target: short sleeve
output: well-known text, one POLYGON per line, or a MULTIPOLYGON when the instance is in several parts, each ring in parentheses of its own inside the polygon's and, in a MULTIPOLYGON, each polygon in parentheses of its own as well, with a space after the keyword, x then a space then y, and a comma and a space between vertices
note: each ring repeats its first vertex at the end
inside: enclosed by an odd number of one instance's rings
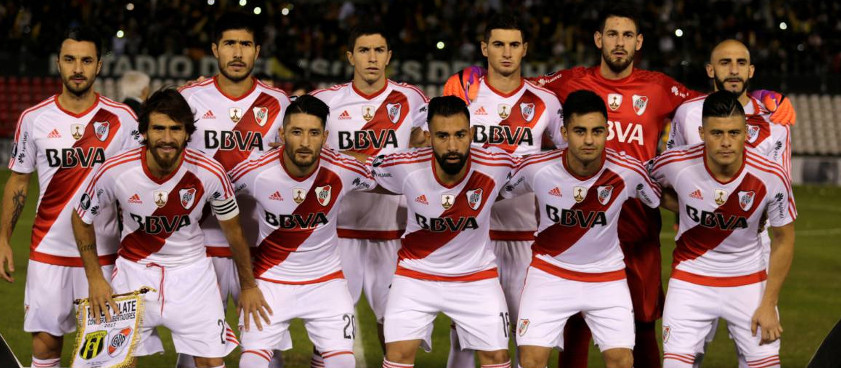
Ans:
POLYGON ((660 83, 666 93, 665 94, 665 100, 662 105, 668 113, 665 115, 673 115, 681 104, 689 100, 702 95, 702 94, 686 87, 682 84, 663 74, 660 74, 660 83))
POLYGON ((404 166, 396 163, 397 159, 395 155, 401 155, 399 154, 382 155, 369 157, 366 164, 376 184, 393 193, 402 195, 403 191, 402 178, 404 176, 399 174, 403 172, 400 166, 404 166))
POLYGON ((788 179, 784 177, 778 177, 777 183, 772 188, 767 195, 768 197, 767 215, 770 226, 775 227, 780 227, 788 224, 794 221, 798 217, 790 184, 788 179))
POLYGON ((639 170, 632 170, 631 174, 635 178, 634 183, 633 193, 631 193, 631 197, 639 199, 642 202, 647 206, 651 208, 656 208, 660 206, 661 190, 659 185, 649 177, 647 171, 640 165, 639 170))
POLYGON ((124 116, 121 122, 124 129, 124 135, 122 149, 124 150, 128 150, 140 147, 143 145, 142 142, 143 138, 139 131, 138 123, 133 116, 124 116))
POLYGON ((647 162, 645 166, 648 172, 650 178, 658 185, 662 188, 669 188, 674 187, 667 172, 669 168, 664 163, 664 156, 660 155, 654 159, 647 162))
POLYGON ((31 173, 35 171, 35 164, 37 152, 32 128, 34 124, 31 118, 24 114, 20 117, 12 146, 12 150, 9 165, 10 170, 21 173, 31 173))
POLYGON ((561 128, 563 125, 563 112, 561 103, 555 98, 554 98, 548 123, 547 128, 547 134, 557 149, 561 149, 566 148, 568 144, 563 137, 561 132, 561 128))
POLYGON ((510 173, 506 182, 501 189, 500 194, 503 198, 510 199, 533 191, 533 180, 536 172, 539 166, 541 165, 532 163, 530 165, 528 160, 520 161, 519 162, 516 168, 510 173))
POLYGON ((114 183, 109 173, 101 173, 104 165, 100 165, 96 172, 93 176, 94 180, 90 182, 85 191, 75 199, 75 209, 82 221, 88 224, 92 224, 95 218, 99 213, 101 208, 111 205, 114 201, 114 183))

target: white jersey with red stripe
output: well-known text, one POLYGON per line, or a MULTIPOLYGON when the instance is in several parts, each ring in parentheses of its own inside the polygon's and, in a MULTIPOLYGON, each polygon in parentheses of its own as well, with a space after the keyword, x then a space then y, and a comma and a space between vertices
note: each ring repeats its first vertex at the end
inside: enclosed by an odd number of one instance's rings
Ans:
POLYGON ((673 259, 673 277, 691 282, 721 287, 721 282, 744 284, 761 281, 765 278, 766 265, 761 253, 759 234, 762 216, 766 216, 770 227, 781 227, 795 220, 797 214, 789 181, 783 169, 753 148, 745 147, 743 164, 739 172, 728 182, 720 182, 713 177, 705 164, 706 156, 704 145, 700 144, 669 150, 654 160, 651 169, 651 176, 664 187, 672 187, 678 196, 680 222, 673 259))
POLYGON ((372 174, 379 185, 391 192, 404 195, 408 205, 408 218, 406 231, 401 240, 402 246, 398 253, 398 265, 396 274, 420 279, 454 281, 469 281, 497 277, 495 258, 490 244, 489 231, 491 207, 500 189, 516 165, 517 159, 503 151, 473 147, 465 165, 469 165, 465 176, 458 184, 446 185, 439 181, 436 174, 434 153, 431 148, 424 148, 402 153, 380 156, 371 162, 372 174))
MULTIPOLYGON (((791 145, 790 126, 782 125, 771 122, 770 117, 771 113, 757 100, 751 97, 749 102, 744 106, 747 122, 747 128, 746 145, 755 149, 767 158, 781 166, 789 176, 790 171, 791 145)), ((671 148, 688 145, 694 145, 702 142, 698 131, 702 124, 702 114, 703 106, 706 96, 702 96, 686 102, 677 109, 671 125, 667 147, 671 148)))
POLYGON ((522 194, 534 192, 537 198, 540 216, 538 232, 533 246, 534 260, 533 265, 545 270, 556 275, 571 271, 575 273, 598 274, 624 270, 623 254, 619 246, 618 221, 623 203, 630 198, 638 198, 649 207, 657 208, 660 201, 660 187, 651 181, 642 163, 630 156, 605 148, 600 169, 589 177, 581 177, 571 172, 567 162, 568 150, 559 150, 533 155, 523 159, 501 194, 506 198, 512 198, 522 194))
POLYGON ((283 161, 283 147, 270 151, 261 157, 241 163, 229 173, 240 197, 247 196, 256 200, 260 216, 258 244, 254 269, 256 277, 268 281, 287 284, 300 284, 320 282, 343 277, 337 246, 337 217, 348 193, 368 190, 377 186, 366 167, 351 157, 325 148, 321 152, 317 168, 308 177, 300 178, 290 176, 283 161))
MULTIPOLYGON (((475 130, 473 141, 474 146, 486 147, 495 147, 516 156, 530 155, 539 153, 545 136, 558 148, 566 148, 566 143, 560 131, 563 122, 561 105, 554 93, 522 78, 520 87, 509 93, 503 93, 495 89, 488 83, 486 77, 479 80, 479 87, 477 96, 469 105, 471 125, 475 130)), ((532 240, 537 227, 533 200, 523 198, 516 201, 504 200, 494 203, 491 218, 491 238, 501 240, 532 240)))
POLYGON ((83 222, 90 223, 102 216, 100 209, 117 203, 120 207, 122 229, 119 254, 122 258, 145 265, 174 266, 189 264, 206 257, 204 236, 199 224, 205 204, 209 204, 214 215, 221 220, 231 219, 239 213, 232 186, 221 165, 198 151, 188 148, 184 150, 179 166, 165 178, 154 177, 148 168, 146 147, 140 147, 126 152, 107 160, 96 173, 75 206, 83 222))
MULTIPOLYGON (((82 267, 82 262, 72 232, 71 222, 72 200, 81 195, 97 168, 107 159, 126 149, 137 147, 141 138, 138 131, 137 118, 128 106, 98 95, 93 105, 87 110, 78 114, 62 109, 56 95, 21 113, 16 129, 9 169, 16 172, 27 174, 37 170, 39 185, 39 199, 31 237, 30 256, 32 260, 56 265, 82 267)), ((103 206, 102 211, 106 215, 96 222, 98 253, 102 264, 113 264, 119 242, 115 208, 103 206)))
MULTIPOLYGON (((357 89, 351 82, 311 92, 311 94, 325 102, 330 107, 330 114, 326 123, 326 129, 329 133, 327 140, 327 146, 340 151, 348 150, 372 156, 403 151, 409 149, 412 128, 425 128, 426 124, 428 98, 418 88, 408 84, 388 80, 380 91, 367 95, 357 89)), ((406 202, 399 196, 385 196, 380 194, 359 192, 349 194, 340 211, 338 227, 339 236, 345 238, 374 239, 398 239, 406 225, 406 218, 397 214, 405 212, 406 202)))
MULTIPOLYGON (((228 171, 241 162, 258 157, 270 149, 269 143, 279 141, 278 130, 282 125, 285 110, 290 105, 290 100, 282 90, 268 86, 252 76, 252 89, 238 98, 228 95, 219 88, 218 76, 197 84, 181 88, 180 92, 194 111, 196 122, 196 130, 192 135, 188 147, 198 150, 217 161, 228 171)), ((230 256, 227 241, 216 220, 210 216, 201 223, 209 253, 215 256, 230 256)), ((242 224, 244 232, 250 240, 255 240, 249 235, 257 233, 258 216, 254 209, 256 204, 246 199, 240 203, 242 224)))

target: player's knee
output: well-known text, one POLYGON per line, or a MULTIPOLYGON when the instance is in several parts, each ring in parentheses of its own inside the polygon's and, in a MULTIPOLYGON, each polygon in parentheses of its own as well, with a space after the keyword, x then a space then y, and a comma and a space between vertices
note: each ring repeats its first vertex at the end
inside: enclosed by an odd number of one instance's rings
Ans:
POLYGON ((480 362, 482 365, 495 364, 500 364, 510 362, 510 358, 507 350, 497 350, 495 351, 478 351, 477 353, 479 357, 480 362))
POLYGON ((400 342, 388 343, 386 345, 386 354, 385 359, 390 362, 401 364, 410 364, 414 363, 415 356, 418 346, 417 344, 411 344, 405 341, 398 341, 400 342))
POLYGON ((606 350, 603 354, 605 362, 605 366, 608 368, 631 368, 633 365, 633 357, 632 350, 623 348, 616 349, 612 349, 606 350))
POLYGON ((58 336, 54 336, 45 332, 37 332, 32 334, 33 338, 32 345, 33 356, 34 356, 40 359, 48 359, 59 358, 61 354, 63 342, 63 337, 58 336))
POLYGON ((217 367, 224 366, 224 358, 215 358, 195 357, 195 364, 197 368, 213 368, 217 367))

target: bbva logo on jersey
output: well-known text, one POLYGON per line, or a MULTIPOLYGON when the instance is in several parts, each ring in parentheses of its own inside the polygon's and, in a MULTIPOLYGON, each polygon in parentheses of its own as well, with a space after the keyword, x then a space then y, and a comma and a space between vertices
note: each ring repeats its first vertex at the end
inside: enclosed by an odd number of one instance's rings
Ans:
POLYGON ((326 207, 330 202, 331 198, 331 186, 329 185, 324 186, 316 187, 315 191, 316 197, 318 201, 321 205, 326 207))

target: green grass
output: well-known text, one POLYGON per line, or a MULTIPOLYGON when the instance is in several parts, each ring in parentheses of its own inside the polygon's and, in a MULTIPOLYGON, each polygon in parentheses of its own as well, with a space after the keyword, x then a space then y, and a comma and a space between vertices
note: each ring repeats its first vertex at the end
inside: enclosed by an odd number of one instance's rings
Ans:
MULTIPOLYGON (((811 187, 796 187, 795 192, 799 213, 795 258, 792 268, 783 290, 779 307, 785 331, 783 336, 781 356, 784 367, 804 367, 824 337, 841 316, 841 253, 838 249, 841 232, 841 188, 811 187)), ((30 364, 31 348, 31 336, 22 331, 24 282, 28 255, 28 247, 37 194, 37 184, 33 177, 24 216, 20 219, 13 237, 13 247, 15 251, 16 283, 9 285, 4 282, 0 287, 0 332, 6 338, 12 349, 24 364, 30 364)), ((359 337, 365 349, 365 357, 369 367, 380 367, 382 356, 377 340, 373 314, 364 301, 358 307, 359 337)), ((419 352, 416 367, 441 367, 445 365, 448 347, 449 320, 442 315, 436 320, 432 353, 419 352)), ((736 367, 735 351, 722 322, 717 339, 711 344, 704 367, 736 367)), ((288 367, 307 367, 312 346, 300 321, 295 321, 291 327, 295 348, 283 354, 288 367)), ((168 333, 162 329, 166 354, 142 358, 138 362, 138 367, 174 367, 175 353, 168 333)), ((672 227, 674 215, 666 213, 664 217, 664 229, 661 237, 663 245, 663 279, 667 280, 674 245, 672 227)), ((69 366, 73 335, 66 335, 62 366, 69 366)), ((591 367, 603 367, 597 350, 590 348, 591 367)), ((239 353, 235 351, 226 361, 227 367, 237 367, 239 353)), ((0 182, 4 186, 9 171, 0 171, 0 182)), ((234 313, 228 312, 229 325, 236 326, 234 313)), ((550 367, 556 367, 556 352, 552 357, 550 367)))

